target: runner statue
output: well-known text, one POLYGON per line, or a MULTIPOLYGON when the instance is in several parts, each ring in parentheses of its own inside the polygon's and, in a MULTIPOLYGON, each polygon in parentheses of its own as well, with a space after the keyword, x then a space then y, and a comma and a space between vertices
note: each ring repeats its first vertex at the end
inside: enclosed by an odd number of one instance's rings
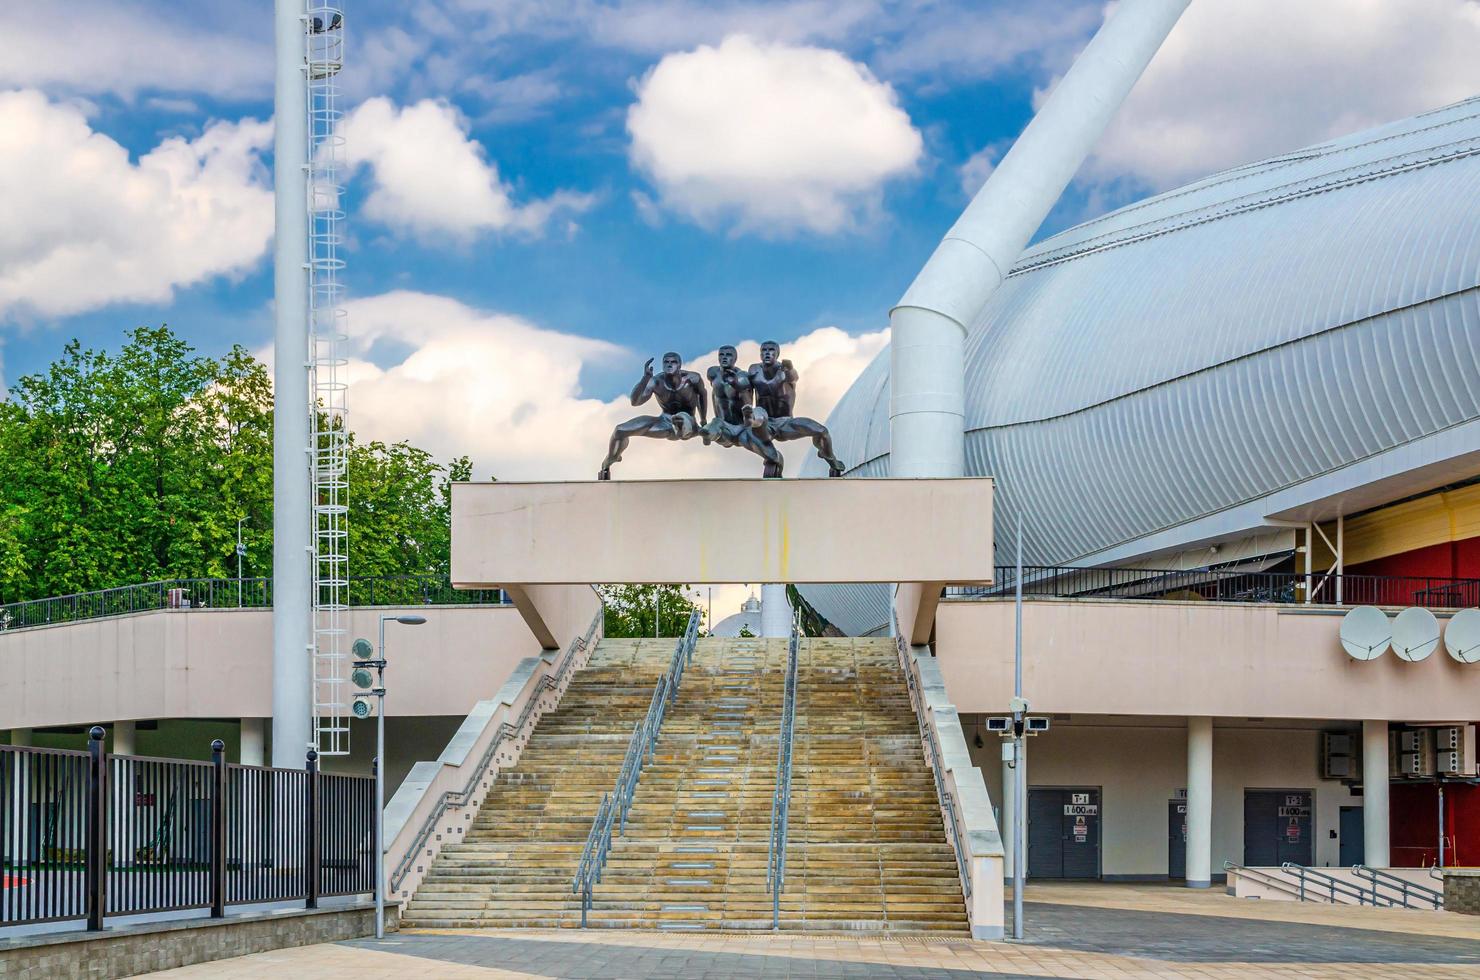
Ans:
POLYGON ((718 349, 719 364, 708 369, 707 373, 713 405, 713 416, 704 431, 706 444, 712 441, 723 447, 742 447, 762 457, 764 461, 763 476, 779 478, 785 461, 776 447, 768 426, 769 418, 766 412, 753 407, 754 394, 750 384, 749 374, 736 366, 738 355, 735 347, 726 344, 718 349))
POLYGON ((633 406, 640 406, 655 396, 662 411, 661 415, 636 417, 617 426, 611 437, 608 454, 598 475, 599 480, 611 480, 611 465, 619 461, 631 438, 639 436, 672 440, 685 440, 700 434, 707 419, 705 381, 698 373, 683 370, 680 355, 669 351, 662 356, 662 374, 654 376, 652 357, 645 362, 643 375, 631 391, 630 398, 633 406))
POLYGON ((841 477, 846 467, 834 456, 830 434, 826 426, 813 419, 793 415, 798 374, 789 360, 781 360, 779 343, 767 340, 760 347, 761 362, 750 367, 748 375, 756 406, 769 417, 768 428, 771 438, 777 442, 808 438, 812 440, 818 455, 829 467, 829 477, 841 477))

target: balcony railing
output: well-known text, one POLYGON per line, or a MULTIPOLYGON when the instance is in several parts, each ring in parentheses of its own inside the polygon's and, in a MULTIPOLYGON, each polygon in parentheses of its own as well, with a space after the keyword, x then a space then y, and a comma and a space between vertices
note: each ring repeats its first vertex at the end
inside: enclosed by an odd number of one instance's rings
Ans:
MULTIPOLYGON (((1055 598, 1164 600, 1337 605, 1422 606, 1434 609, 1480 606, 1480 579, 1316 573, 1253 571, 1227 569, 1160 570, 1137 568, 1086 568, 1067 566, 1026 566, 1021 570, 1024 597, 1055 598)), ((1013 596, 1017 572, 1014 566, 998 566, 991 586, 948 589, 948 598, 1005 598, 1013 596)))
MULTIPOLYGON (((0 631, 124 615, 137 612, 165 609, 207 608, 266 608, 272 606, 272 580, 268 578, 226 579, 192 578, 170 579, 84 593, 17 602, 0 605, 0 631)), ((501 604, 509 602, 502 590, 455 590, 446 576, 409 575, 405 576, 350 576, 347 592, 350 606, 397 606, 439 604, 501 604)))

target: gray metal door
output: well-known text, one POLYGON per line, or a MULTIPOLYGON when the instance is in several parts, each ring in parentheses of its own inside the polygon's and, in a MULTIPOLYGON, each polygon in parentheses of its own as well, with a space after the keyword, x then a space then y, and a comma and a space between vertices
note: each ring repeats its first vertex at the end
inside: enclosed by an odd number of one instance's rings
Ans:
POLYGON ((1029 792, 1029 845, 1028 876, 1033 878, 1097 879, 1100 874, 1100 794, 1097 788, 1065 789, 1036 789, 1029 792))
POLYGON ((1170 800, 1168 806, 1168 876, 1172 879, 1185 879, 1186 843, 1187 839, 1186 800, 1170 800))
POLYGON ((1312 793, 1307 790, 1246 790, 1244 805, 1244 865, 1252 867, 1269 867, 1288 862, 1309 866, 1312 862, 1313 847, 1312 828, 1312 793))

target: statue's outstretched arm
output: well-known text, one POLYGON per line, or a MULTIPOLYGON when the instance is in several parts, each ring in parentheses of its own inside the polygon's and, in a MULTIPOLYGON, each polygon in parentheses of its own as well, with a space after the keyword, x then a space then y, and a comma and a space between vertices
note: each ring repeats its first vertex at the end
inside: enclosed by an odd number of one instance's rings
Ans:
POLYGON ((652 369, 653 359, 649 358, 645 363, 643 376, 632 389, 630 396, 631 404, 635 407, 642 405, 652 397, 656 385, 656 381, 652 369))

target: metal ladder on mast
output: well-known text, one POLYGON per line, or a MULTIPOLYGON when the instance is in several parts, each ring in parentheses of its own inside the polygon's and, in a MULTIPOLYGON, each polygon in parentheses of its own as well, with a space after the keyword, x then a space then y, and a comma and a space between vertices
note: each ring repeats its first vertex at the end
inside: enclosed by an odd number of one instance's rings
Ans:
POLYGON ((308 204, 310 349, 305 352, 310 364, 311 407, 313 594, 312 698, 314 741, 321 755, 349 754, 346 628, 348 600, 347 538, 348 534, 346 387, 346 319, 342 278, 344 150, 338 76, 343 64, 343 16, 340 9, 318 0, 304 0, 304 68, 307 84, 308 159, 304 162, 308 204))

